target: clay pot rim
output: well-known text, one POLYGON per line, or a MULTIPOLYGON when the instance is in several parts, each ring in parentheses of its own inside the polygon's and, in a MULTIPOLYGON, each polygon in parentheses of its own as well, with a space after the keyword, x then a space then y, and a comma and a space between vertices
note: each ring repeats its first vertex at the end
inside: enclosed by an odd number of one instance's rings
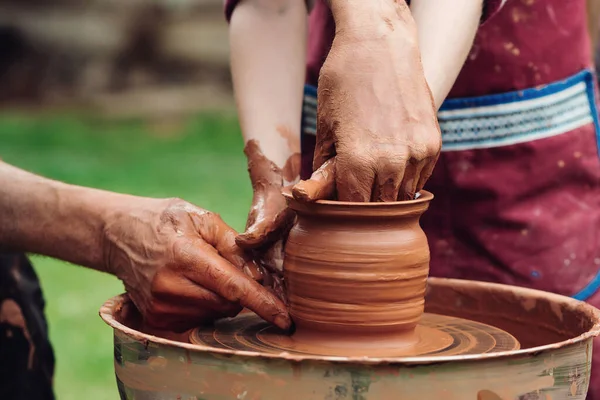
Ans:
MULTIPOLYGON (((316 200, 318 201, 302 204, 312 205, 335 206, 354 207, 368 209, 382 208, 386 207, 391 208, 402 206, 415 205, 427 203, 433 200, 434 196, 431 192, 421 189, 419 198, 412 200, 408 200, 389 202, 353 202, 329 200, 316 200)), ((289 201, 301 203, 302 202, 298 200, 292 195, 290 187, 286 187, 282 191, 283 196, 289 201)))
POLYGON ((422 365, 452 362, 475 362, 505 358, 529 357, 565 347, 575 345, 600 335, 600 310, 586 303, 561 295, 528 288, 516 287, 495 283, 488 283, 458 279, 436 278, 428 278, 428 284, 465 288, 480 285, 485 285, 503 292, 510 291, 524 293, 536 298, 549 298, 573 308, 582 308, 593 320, 593 325, 591 329, 575 337, 562 341, 545 345, 516 350, 482 354, 468 355, 459 355, 439 357, 426 356, 406 357, 346 357, 303 355, 291 354, 283 351, 279 354, 267 354, 258 352, 226 349, 217 349, 163 338, 141 332, 127 326, 116 320, 113 314, 129 298, 125 293, 108 299, 99 310, 99 314, 103 321, 114 329, 137 341, 179 348, 197 352, 218 354, 243 358, 299 362, 328 362, 342 364, 379 365, 383 364, 398 365, 422 365))

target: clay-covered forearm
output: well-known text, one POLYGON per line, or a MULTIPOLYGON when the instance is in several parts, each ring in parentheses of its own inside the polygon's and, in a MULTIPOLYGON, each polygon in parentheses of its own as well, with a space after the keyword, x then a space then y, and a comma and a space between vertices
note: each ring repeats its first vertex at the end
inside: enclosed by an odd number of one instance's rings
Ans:
POLYGON ((475 35, 482 17, 483 0, 438 0, 434 2, 429 0, 411 0, 411 11, 417 26, 420 52, 425 76, 435 101, 436 107, 439 108, 450 91, 461 69, 472 46, 475 35))
POLYGON ((35 253, 53 257, 99 270, 105 270, 102 250, 104 218, 108 209, 117 202, 124 202, 120 195, 93 189, 84 188, 55 181, 38 176, 9 165, 0 161, 0 249, 11 251, 19 251, 35 253))
POLYGON ((293 154, 300 152, 300 126, 305 68, 307 24, 307 6, 304 0, 245 0, 238 3, 232 13, 230 20, 231 68, 241 128, 246 142, 253 140, 258 144, 264 156, 276 164, 279 168, 283 168, 293 154))

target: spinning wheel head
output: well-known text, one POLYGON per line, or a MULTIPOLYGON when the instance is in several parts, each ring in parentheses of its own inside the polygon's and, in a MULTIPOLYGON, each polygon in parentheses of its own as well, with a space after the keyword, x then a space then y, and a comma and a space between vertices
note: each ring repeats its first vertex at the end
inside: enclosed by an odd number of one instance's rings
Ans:
POLYGON ((338 340, 334 337, 317 342, 313 337, 309 338, 301 335, 285 335, 252 313, 246 313, 234 318, 220 321, 213 326, 197 328, 190 333, 191 343, 215 348, 276 354, 284 352, 295 354, 326 356, 364 356, 368 357, 433 356, 447 356, 479 354, 515 350, 520 348, 519 342, 510 334, 498 328, 481 323, 464 319, 433 314, 425 314, 412 337, 402 337, 397 340, 386 339, 373 341, 357 340, 350 343, 346 340, 338 340))

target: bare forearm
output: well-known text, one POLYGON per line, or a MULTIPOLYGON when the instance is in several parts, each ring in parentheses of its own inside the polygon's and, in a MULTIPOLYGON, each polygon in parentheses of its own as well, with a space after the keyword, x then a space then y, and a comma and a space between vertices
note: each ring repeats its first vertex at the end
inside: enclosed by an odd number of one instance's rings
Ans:
POLYGON ((425 76, 435 101, 436 107, 439 108, 450 91, 462 67, 471 48, 482 14, 483 0, 411 0, 411 11, 417 26, 420 52, 425 76))
POLYGON ((106 213, 115 202, 123 203, 126 196, 66 184, 41 177, 0 162, 0 249, 29 252, 50 256, 99 270, 105 270, 102 253, 103 229, 106 213))
POLYGON ((586 4, 588 19, 588 29, 591 43, 591 47, 592 61, 594 61, 595 55, 597 49, 598 37, 600 33, 598 29, 600 14, 600 0, 587 0, 586 4))
POLYGON ((236 8, 231 18, 230 24, 231 68, 241 126, 245 141, 254 140, 258 141, 263 154, 282 169, 291 155, 300 151, 300 130, 305 64, 307 25, 307 12, 305 0, 244 0, 236 8))
POLYGON ((340 34, 349 35, 358 39, 364 39, 368 40, 378 38, 392 32, 403 35, 407 41, 411 42, 416 40, 416 32, 413 19, 409 9, 404 1, 388 0, 326 0, 329 6, 336 24, 336 36, 340 34))

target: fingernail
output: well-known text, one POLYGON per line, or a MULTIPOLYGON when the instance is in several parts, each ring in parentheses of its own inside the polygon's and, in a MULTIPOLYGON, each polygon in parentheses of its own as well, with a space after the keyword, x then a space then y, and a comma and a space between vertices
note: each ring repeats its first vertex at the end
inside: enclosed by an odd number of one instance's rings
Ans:
POLYGON ((287 331, 291 328, 292 324, 292 322, 288 315, 283 314, 279 314, 275 317, 274 321, 275 325, 282 329, 287 331))

